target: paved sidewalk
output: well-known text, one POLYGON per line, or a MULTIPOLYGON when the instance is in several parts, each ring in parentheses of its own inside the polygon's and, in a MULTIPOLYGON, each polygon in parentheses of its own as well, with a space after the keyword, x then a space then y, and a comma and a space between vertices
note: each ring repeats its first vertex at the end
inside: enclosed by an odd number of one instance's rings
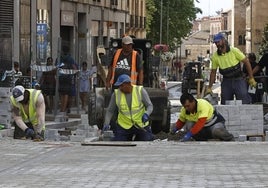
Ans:
POLYGON ((195 188, 209 187, 213 188, 224 187, 232 188, 237 187, 241 188, 268 187, 268 142, 190 142, 186 143, 157 141, 151 142, 135 142, 138 146, 130 147, 100 146, 83 146, 79 143, 63 142, 33 142, 30 140, 14 140, 8 136, 1 139, 0 152, 1 159, 0 164, 0 187, 50 187, 56 188, 63 187, 75 187, 79 188, 86 187, 105 187, 125 188, 123 187, 138 188, 142 187, 173 188, 179 187, 186 188, 195 188))

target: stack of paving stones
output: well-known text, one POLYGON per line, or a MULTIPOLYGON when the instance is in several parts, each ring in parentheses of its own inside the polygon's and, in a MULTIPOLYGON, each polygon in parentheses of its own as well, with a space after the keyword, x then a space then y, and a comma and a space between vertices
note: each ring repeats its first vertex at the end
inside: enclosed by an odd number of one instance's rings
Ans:
POLYGON ((45 140, 59 141, 63 141, 80 142, 84 141, 85 139, 90 140, 99 140, 98 134, 98 129, 97 125, 90 126, 88 123, 88 117, 86 114, 82 114, 81 117, 81 124, 77 125, 75 128, 51 129, 47 129, 45 132, 45 140))
POLYGON ((225 123, 227 130, 233 134, 236 139, 236 140, 243 141, 247 140, 252 141, 262 141, 264 134, 264 130, 263 123, 264 125, 263 114, 263 106, 261 105, 250 104, 248 105, 242 104, 242 102, 237 100, 238 101, 230 101, 225 105, 217 105, 214 107, 218 110, 217 111, 221 113, 225 119, 225 123))
POLYGON ((12 120, 11 113, 11 106, 9 97, 11 96, 11 88, 9 87, 0 87, 0 124, 5 126, 5 129, 10 129, 11 127, 11 118, 12 120))

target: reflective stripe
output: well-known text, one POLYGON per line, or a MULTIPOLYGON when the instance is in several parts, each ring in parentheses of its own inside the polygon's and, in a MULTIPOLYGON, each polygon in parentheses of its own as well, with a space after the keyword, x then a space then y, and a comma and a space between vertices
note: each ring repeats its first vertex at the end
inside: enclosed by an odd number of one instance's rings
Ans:
POLYGON ((28 90, 30 94, 29 108, 29 114, 28 116, 25 112, 22 104, 18 102, 18 104, 15 100, 13 96, 10 97, 12 104, 13 105, 18 108, 19 108, 20 112, 20 116, 22 117, 23 121, 27 123, 28 122, 32 123, 34 125, 38 124, 38 120, 36 114, 36 107, 35 105, 37 101, 38 97, 41 92, 41 90, 30 89, 26 89, 28 90))
POLYGON ((115 89, 115 92, 116 104, 118 108, 118 112, 119 112, 117 121, 120 126, 125 129, 129 129, 130 128, 134 125, 141 127, 146 127, 149 123, 150 122, 143 123, 142 120, 142 116, 145 112, 145 107, 143 103, 142 102, 142 95, 141 97, 142 92, 141 91, 143 87, 139 86, 133 85, 133 90, 131 94, 131 104, 130 108, 127 102, 128 102, 124 93, 122 93, 119 89, 115 89))

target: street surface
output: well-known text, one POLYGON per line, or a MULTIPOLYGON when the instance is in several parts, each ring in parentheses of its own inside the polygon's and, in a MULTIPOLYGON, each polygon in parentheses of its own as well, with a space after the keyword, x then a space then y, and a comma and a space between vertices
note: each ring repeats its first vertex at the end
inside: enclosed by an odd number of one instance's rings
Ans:
POLYGON ((189 142, 185 143, 169 141, 135 142, 136 146, 125 147, 111 146, 83 146, 77 142, 33 142, 30 140, 15 140, 9 137, 4 137, 0 139, 0 153, 1 157, 0 166, 0 187, 26 187, 46 187, 51 188, 68 187, 111 188, 109 187, 122 188, 126 187, 135 188, 153 188, 151 187, 164 188, 216 188, 220 187, 235 188, 233 187, 243 188, 268 187, 268 142, 189 142))

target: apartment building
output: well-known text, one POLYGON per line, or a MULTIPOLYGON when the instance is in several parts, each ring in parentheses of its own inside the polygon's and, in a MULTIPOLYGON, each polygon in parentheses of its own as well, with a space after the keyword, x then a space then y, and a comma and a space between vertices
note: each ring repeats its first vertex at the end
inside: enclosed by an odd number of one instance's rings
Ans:
POLYGON ((146 9, 145 4, 145 0, 14 0, 2 0, 0 3, 0 43, 2 47, 0 50, 0 62, 3 69, 12 69, 12 61, 19 61, 23 72, 28 68, 30 64, 37 64, 44 63, 47 57, 53 57, 54 61, 59 56, 62 46, 66 45, 70 47, 71 54, 79 64, 84 61, 88 62, 90 66, 96 62, 96 50, 97 46, 102 45, 108 47, 110 38, 120 37, 124 34, 130 34, 140 38, 144 38, 146 34, 145 27, 146 19, 145 15, 146 9))

